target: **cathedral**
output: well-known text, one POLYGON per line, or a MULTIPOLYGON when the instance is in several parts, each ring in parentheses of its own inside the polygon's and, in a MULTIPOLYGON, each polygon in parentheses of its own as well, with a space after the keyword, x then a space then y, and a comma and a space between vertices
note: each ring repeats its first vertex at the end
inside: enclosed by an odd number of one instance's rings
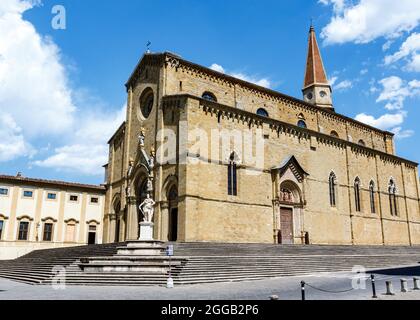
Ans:
POLYGON ((145 219, 139 207, 151 191, 154 200, 153 239, 165 241, 293 244, 400 245, 420 245, 420 191, 417 163, 397 156, 395 151, 393 134, 364 124, 336 112, 333 102, 332 89, 328 82, 313 26, 309 33, 308 48, 302 100, 233 77, 196 64, 171 53, 145 53, 126 84, 128 98, 126 120, 109 140, 109 161, 106 167, 106 192, 104 222, 104 243, 139 239, 139 223, 145 219))

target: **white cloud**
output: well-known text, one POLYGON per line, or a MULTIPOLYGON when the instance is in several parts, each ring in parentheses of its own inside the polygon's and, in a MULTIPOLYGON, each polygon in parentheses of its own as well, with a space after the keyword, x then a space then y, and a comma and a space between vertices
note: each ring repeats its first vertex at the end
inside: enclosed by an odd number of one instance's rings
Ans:
POLYGON ((418 53, 414 55, 413 55, 412 59, 408 63, 406 67, 407 70, 410 71, 420 72, 420 54, 418 53))
POLYGON ((1 136, 0 145, 0 162, 5 161, 9 161, 14 159, 19 156, 23 155, 28 156, 32 156, 34 152, 33 148, 26 142, 22 134, 21 128, 15 122, 11 115, 7 114, 0 114, 0 138, 1 136))
POLYGON ((0 7, 0 112, 10 114, 21 128, 25 137, 41 135, 62 133, 73 125, 75 107, 72 101, 72 91, 68 84, 66 72, 61 62, 59 49, 49 38, 39 35, 32 24, 22 18, 22 14, 39 2, 35 1, 2 0, 0 7))
POLYGON ((349 80, 345 80, 338 83, 338 84, 334 86, 334 89, 337 90, 345 90, 351 88, 352 88, 353 85, 351 81, 349 80))
POLYGON ((406 114, 402 112, 394 114, 387 114, 383 115, 378 118, 376 118, 370 115, 368 115, 364 113, 358 114, 355 118, 355 120, 359 121, 368 125, 384 130, 389 130, 397 126, 401 125, 404 121, 406 114))
POLYGON ((391 130, 395 135, 395 136, 397 139, 401 139, 408 138, 414 135, 414 131, 412 130, 402 130, 402 128, 401 127, 397 127, 391 130))
POLYGON ((408 84, 400 78, 396 76, 392 76, 383 79, 379 82, 383 87, 382 91, 376 101, 377 102, 387 102, 385 108, 389 110, 398 110, 403 108, 405 99, 409 97, 412 97, 420 95, 420 81, 414 80, 410 81, 408 84))
POLYGON ((0 0, 0 135, 2 139, 0 143, 0 161, 9 161, 21 157, 31 157, 36 153, 32 146, 35 142, 39 147, 38 159, 34 159, 31 164, 60 171, 70 171, 81 174, 92 175, 103 175, 102 165, 107 162, 108 154, 107 141, 125 118, 125 107, 117 111, 111 111, 103 106, 93 97, 83 91, 72 88, 68 79, 67 69, 61 60, 59 49, 50 38, 41 36, 30 22, 23 19, 23 13, 42 2, 35 0, 0 0), (76 118, 80 110, 83 110, 83 117, 76 118), (52 141, 61 141, 59 145, 52 141))
POLYGON ((412 33, 405 41, 397 52, 392 55, 385 56, 384 63, 387 65, 394 63, 404 58, 408 59, 407 69, 411 71, 420 71, 420 33, 412 33))
POLYGON ((403 123, 407 114, 406 112, 399 112, 395 114, 385 114, 377 118, 363 113, 359 114, 355 117, 356 120, 372 126, 383 130, 387 130, 395 134, 396 139, 401 139, 408 138, 414 135, 414 130, 403 130, 401 126, 403 123))
POLYGON ((333 87, 334 90, 339 90, 337 91, 344 90, 351 88, 353 85, 352 81, 348 80, 343 80, 339 82, 338 81, 339 77, 337 76, 333 76, 328 80, 331 87, 333 87))
POLYGON ((383 37, 387 39, 392 39, 398 37, 404 32, 408 32, 414 29, 420 23, 420 1, 414 0, 360 0, 356 2, 351 1, 323 0, 320 2, 326 5, 334 5, 333 10, 333 15, 330 22, 322 31, 321 35, 326 44, 337 44, 349 42, 360 43, 367 43, 378 38, 383 37))
POLYGON ((108 149, 107 142, 108 140, 125 119, 126 113, 126 105, 122 109, 115 113, 93 112, 85 115, 79 128, 73 135, 73 141, 67 145, 55 149, 54 154, 43 160, 35 161, 33 164, 41 167, 52 168, 58 171, 62 171, 79 172, 86 175, 99 175, 103 174, 103 170, 102 166, 108 162, 108 149))
POLYGON ((211 65, 210 68, 211 69, 218 72, 223 73, 225 73, 225 71, 223 67, 222 66, 215 63, 211 65))
POLYGON ((360 70, 360 74, 363 75, 367 74, 369 70, 365 68, 365 69, 360 70))
POLYGON ((319 0, 318 2, 324 5, 328 5, 332 4, 334 7, 334 11, 337 12, 342 12, 345 7, 345 0, 319 0))
POLYGON ((99 175, 103 173, 103 169, 102 166, 107 162, 107 150, 106 145, 84 145, 77 144, 56 148, 55 150, 55 154, 47 159, 40 161, 35 161, 34 164, 41 167, 52 168, 58 171, 79 172, 86 175, 99 175))
POLYGON ((269 88, 271 87, 271 83, 269 79, 265 78, 258 78, 254 76, 247 75, 243 73, 239 72, 229 72, 224 69, 221 65, 214 63, 210 66, 212 70, 230 75, 236 78, 252 83, 256 84, 263 87, 269 88))
POLYGON ((385 51, 389 50, 392 44, 393 44, 393 40, 389 40, 385 42, 382 47, 382 50, 385 51))
POLYGON ((329 83, 331 86, 335 86, 334 85, 338 79, 338 77, 336 76, 334 76, 329 79, 329 83))

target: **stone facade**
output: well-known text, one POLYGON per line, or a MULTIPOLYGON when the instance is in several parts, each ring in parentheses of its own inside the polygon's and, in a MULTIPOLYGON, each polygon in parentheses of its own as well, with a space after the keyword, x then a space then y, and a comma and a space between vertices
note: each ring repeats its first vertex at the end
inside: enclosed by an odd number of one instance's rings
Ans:
POLYGON ((146 150, 156 150, 158 160, 165 158, 165 146, 170 140, 175 150, 175 161, 158 162, 154 169, 154 198, 157 203, 154 221, 154 237, 159 240, 236 242, 255 243, 283 243, 403 245, 420 244, 420 212, 418 168, 417 163, 395 156, 393 134, 366 125, 322 107, 237 79, 190 62, 170 53, 157 54, 145 54, 127 83, 128 104, 126 121, 109 141, 110 149, 107 171, 107 187, 104 224, 104 242, 138 239, 138 224, 141 216, 137 208, 142 198, 146 173, 139 147, 138 134, 144 129, 146 150), (210 137, 213 130, 227 130, 250 134, 252 141, 263 140, 263 166, 259 167, 241 162, 241 150, 229 149, 231 143, 213 150, 210 139, 204 142, 214 151, 206 153, 184 137, 196 129, 210 137), (212 156, 237 152, 236 169, 236 195, 229 195, 228 186, 229 159, 212 156), (335 203, 331 203, 331 175, 335 176, 333 188, 335 203), (256 113, 261 108, 267 111, 268 117, 256 113), (145 118, 144 111, 151 106, 150 114, 145 118), (392 182, 396 190, 390 194, 392 182), (298 126, 300 120, 306 127, 298 126))
POLYGON ((8 176, 0 175, 0 259, 13 259, 37 249, 46 249, 60 247, 102 243, 102 224, 105 201, 105 188, 101 186, 89 185, 27 178, 20 176, 8 176))

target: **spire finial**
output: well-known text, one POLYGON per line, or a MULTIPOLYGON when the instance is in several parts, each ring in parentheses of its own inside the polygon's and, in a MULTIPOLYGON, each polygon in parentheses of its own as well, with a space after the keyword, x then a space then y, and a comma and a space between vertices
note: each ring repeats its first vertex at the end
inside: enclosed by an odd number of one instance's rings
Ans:
POLYGON ((146 53, 151 53, 150 49, 150 45, 153 44, 149 41, 147 41, 146 45, 147 51, 146 49, 146 53))
POLYGON ((314 20, 312 16, 310 19, 310 32, 314 31, 314 29, 313 20, 314 20))

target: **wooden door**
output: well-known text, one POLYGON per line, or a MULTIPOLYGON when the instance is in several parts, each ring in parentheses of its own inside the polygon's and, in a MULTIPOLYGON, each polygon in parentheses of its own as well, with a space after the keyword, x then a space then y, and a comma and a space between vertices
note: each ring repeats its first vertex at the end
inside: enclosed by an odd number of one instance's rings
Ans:
POLYGON ((281 239, 281 243, 284 244, 293 244, 293 209, 287 208, 281 208, 280 211, 280 217, 281 239))

